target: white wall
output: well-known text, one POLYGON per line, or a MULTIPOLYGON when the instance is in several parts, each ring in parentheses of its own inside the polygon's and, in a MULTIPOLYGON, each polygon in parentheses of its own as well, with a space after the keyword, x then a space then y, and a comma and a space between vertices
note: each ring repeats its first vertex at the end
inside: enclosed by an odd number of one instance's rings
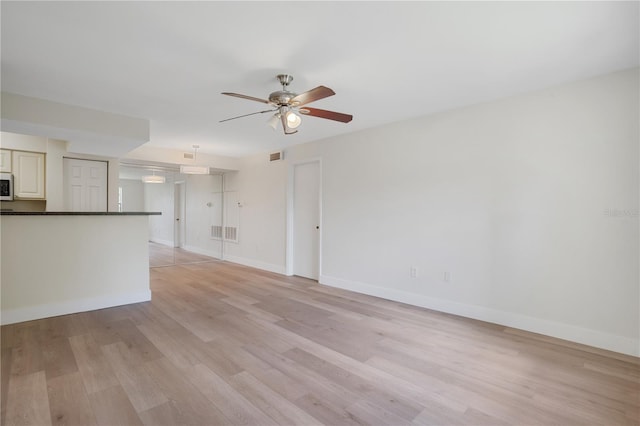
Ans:
POLYGON ((119 157, 149 141, 149 120, 125 116, 52 101, 3 92, 1 96, 2 108, 1 113, 3 130, 23 134, 35 135, 66 140, 68 141, 69 151, 77 154, 96 155, 112 157, 119 157))
MULTIPOLYGON (((64 211, 64 163, 63 158, 67 155, 66 146, 66 142, 48 138, 46 150, 46 195, 47 199, 46 206, 47 211, 64 211)), ((106 196, 109 198, 109 194, 106 196)))
POLYGON ((4 131, 0 133, 0 147, 4 149, 38 152, 47 152, 47 138, 43 137, 13 133, 4 131))
POLYGON ((222 175, 188 175, 186 182, 186 232, 185 249, 217 258, 222 258, 222 240, 211 239, 211 225, 222 225, 222 175))
POLYGON ((162 214, 158 216, 149 216, 149 241, 155 242, 173 247, 174 245, 174 180, 170 177, 162 184, 145 184, 144 191, 145 206, 144 210, 148 212, 161 212, 162 214))
POLYGON ((286 199, 287 164, 283 161, 269 162, 268 154, 262 154, 242 159, 239 173, 231 173, 225 174, 225 191, 237 191, 238 199, 242 206, 239 210, 239 243, 225 243, 223 257, 227 260, 280 273, 285 273, 286 199))
POLYGON ((119 185, 122 189, 122 212, 138 212, 145 211, 145 198, 144 183, 139 179, 119 179, 119 185))
POLYGON ((149 279, 149 260, 146 223, 147 216, 60 216, 2 216, 1 222, 0 266, 2 287, 1 322, 5 324, 150 300, 149 279))
POLYGON ((181 164, 192 165, 196 164, 209 166, 215 173, 221 173, 227 171, 234 171, 238 169, 239 159, 235 158, 198 152, 196 160, 183 158, 185 153, 191 154, 195 153, 191 147, 187 150, 160 148, 143 145, 127 153, 125 159, 144 162, 153 162, 177 165, 181 164))
POLYGON ((285 267, 285 193, 287 164, 315 156, 323 159, 322 283, 512 326, 630 354, 640 355, 639 225, 638 68, 520 96, 394 124, 287 149, 285 163, 268 163, 265 155, 244 159, 236 177, 228 182, 238 190, 245 205, 241 212, 241 243, 224 249, 232 258, 255 266, 266 264, 272 270, 285 267), (410 266, 418 267, 418 278, 410 278, 410 266), (450 282, 443 281, 445 271, 451 274, 450 282))

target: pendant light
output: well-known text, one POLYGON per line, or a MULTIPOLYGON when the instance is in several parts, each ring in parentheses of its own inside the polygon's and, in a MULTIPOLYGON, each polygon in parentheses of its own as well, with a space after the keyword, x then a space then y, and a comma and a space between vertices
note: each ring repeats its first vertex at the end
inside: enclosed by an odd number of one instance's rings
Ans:
POLYGON ((155 175, 155 171, 152 171, 152 175, 150 175, 142 176, 141 180, 145 183, 165 183, 166 179, 165 176, 155 175))
MULTIPOLYGON (((185 174, 194 174, 205 175, 210 174, 210 170, 208 166, 188 165, 180 165, 180 173, 185 174)), ((194 151, 194 156, 193 158, 195 164, 196 162, 197 154, 197 150, 199 147, 199 145, 193 145, 194 151)))

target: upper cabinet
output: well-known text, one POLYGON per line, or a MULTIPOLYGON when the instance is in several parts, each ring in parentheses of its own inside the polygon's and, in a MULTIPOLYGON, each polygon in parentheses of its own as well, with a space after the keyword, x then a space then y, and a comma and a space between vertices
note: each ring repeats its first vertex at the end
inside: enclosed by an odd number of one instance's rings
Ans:
POLYGON ((45 200, 45 153, 18 151, 12 151, 11 167, 14 178, 14 199, 45 200))
POLYGON ((11 153, 12 151, 4 149, 0 149, 0 172, 6 172, 11 173, 12 171, 12 155, 11 153))

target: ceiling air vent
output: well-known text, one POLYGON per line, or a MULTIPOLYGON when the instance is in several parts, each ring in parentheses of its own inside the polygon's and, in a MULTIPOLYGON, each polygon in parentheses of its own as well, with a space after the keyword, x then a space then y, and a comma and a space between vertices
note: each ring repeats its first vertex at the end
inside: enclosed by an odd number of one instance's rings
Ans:
POLYGON ((280 152, 275 152, 270 154, 269 157, 270 161, 276 161, 283 160, 284 155, 283 151, 278 151, 280 152))

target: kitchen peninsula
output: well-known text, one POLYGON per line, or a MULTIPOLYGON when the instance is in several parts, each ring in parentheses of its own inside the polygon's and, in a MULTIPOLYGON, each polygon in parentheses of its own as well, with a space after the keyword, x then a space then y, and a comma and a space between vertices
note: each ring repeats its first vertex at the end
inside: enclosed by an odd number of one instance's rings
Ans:
POLYGON ((1 211, 0 216, 0 249, 1 323, 6 324, 151 300, 149 284, 148 216, 161 214, 156 212, 27 212, 1 211))

